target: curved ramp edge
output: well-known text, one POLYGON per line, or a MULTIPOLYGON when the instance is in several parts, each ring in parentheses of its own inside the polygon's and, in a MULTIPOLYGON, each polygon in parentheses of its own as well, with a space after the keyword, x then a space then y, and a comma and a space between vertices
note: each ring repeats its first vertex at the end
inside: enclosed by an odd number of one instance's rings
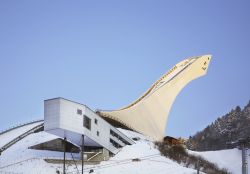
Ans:
POLYGON ((189 82, 206 74, 212 55, 204 55, 202 56, 192 57, 182 61, 177 64, 166 73, 149 88, 142 96, 132 103, 127 106, 117 110, 109 111, 97 111, 102 117, 111 119, 116 121, 131 129, 153 138, 156 140, 162 140, 165 134, 165 130, 168 118, 169 113, 173 103, 176 97, 180 92, 189 82))

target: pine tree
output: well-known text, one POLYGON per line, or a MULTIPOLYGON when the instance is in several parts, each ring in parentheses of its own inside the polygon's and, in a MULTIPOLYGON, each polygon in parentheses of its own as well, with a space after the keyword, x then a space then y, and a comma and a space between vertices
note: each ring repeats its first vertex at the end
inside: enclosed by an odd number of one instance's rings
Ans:
POLYGON ((237 106, 235 110, 235 111, 239 113, 240 111, 241 113, 241 109, 240 106, 237 106))

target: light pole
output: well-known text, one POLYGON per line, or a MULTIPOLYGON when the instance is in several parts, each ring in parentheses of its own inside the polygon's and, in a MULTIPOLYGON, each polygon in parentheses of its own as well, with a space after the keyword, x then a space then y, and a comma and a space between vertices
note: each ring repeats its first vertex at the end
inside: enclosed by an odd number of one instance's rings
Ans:
POLYGON ((238 141, 234 142, 226 143, 234 146, 234 147, 238 147, 237 146, 241 148, 242 152, 242 174, 248 174, 248 147, 250 147, 250 137, 243 139, 236 140, 238 141))

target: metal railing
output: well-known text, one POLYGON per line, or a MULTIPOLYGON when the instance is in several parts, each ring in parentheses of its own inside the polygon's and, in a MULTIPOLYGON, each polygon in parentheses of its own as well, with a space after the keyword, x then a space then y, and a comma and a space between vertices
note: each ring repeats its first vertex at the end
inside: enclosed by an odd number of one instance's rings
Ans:
POLYGON ((37 131, 43 127, 44 125, 44 123, 40 124, 34 127, 20 135, 9 142, 0 148, 0 154, 7 149, 22 139, 31 134, 37 131))
POLYGON ((40 120, 35 120, 28 122, 16 125, 8 128, 0 131, 0 135, 1 135, 15 129, 28 125, 35 123, 41 122, 45 120, 42 119, 38 119, 40 120))

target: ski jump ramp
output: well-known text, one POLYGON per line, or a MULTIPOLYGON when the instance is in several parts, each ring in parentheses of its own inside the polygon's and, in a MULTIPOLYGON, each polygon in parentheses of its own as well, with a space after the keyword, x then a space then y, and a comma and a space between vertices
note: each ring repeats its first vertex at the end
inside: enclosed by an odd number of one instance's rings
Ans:
POLYGON ((98 111, 98 114, 107 119, 115 122, 126 127, 149 136, 157 140, 162 140, 165 134, 165 130, 169 113, 173 103, 176 97, 180 92, 187 84, 193 80, 206 74, 211 59, 211 55, 204 55, 202 56, 192 57, 184 60, 178 63, 165 74, 158 80, 139 98, 135 101, 129 105, 123 108, 117 110, 109 111, 103 111, 105 110, 98 111))

